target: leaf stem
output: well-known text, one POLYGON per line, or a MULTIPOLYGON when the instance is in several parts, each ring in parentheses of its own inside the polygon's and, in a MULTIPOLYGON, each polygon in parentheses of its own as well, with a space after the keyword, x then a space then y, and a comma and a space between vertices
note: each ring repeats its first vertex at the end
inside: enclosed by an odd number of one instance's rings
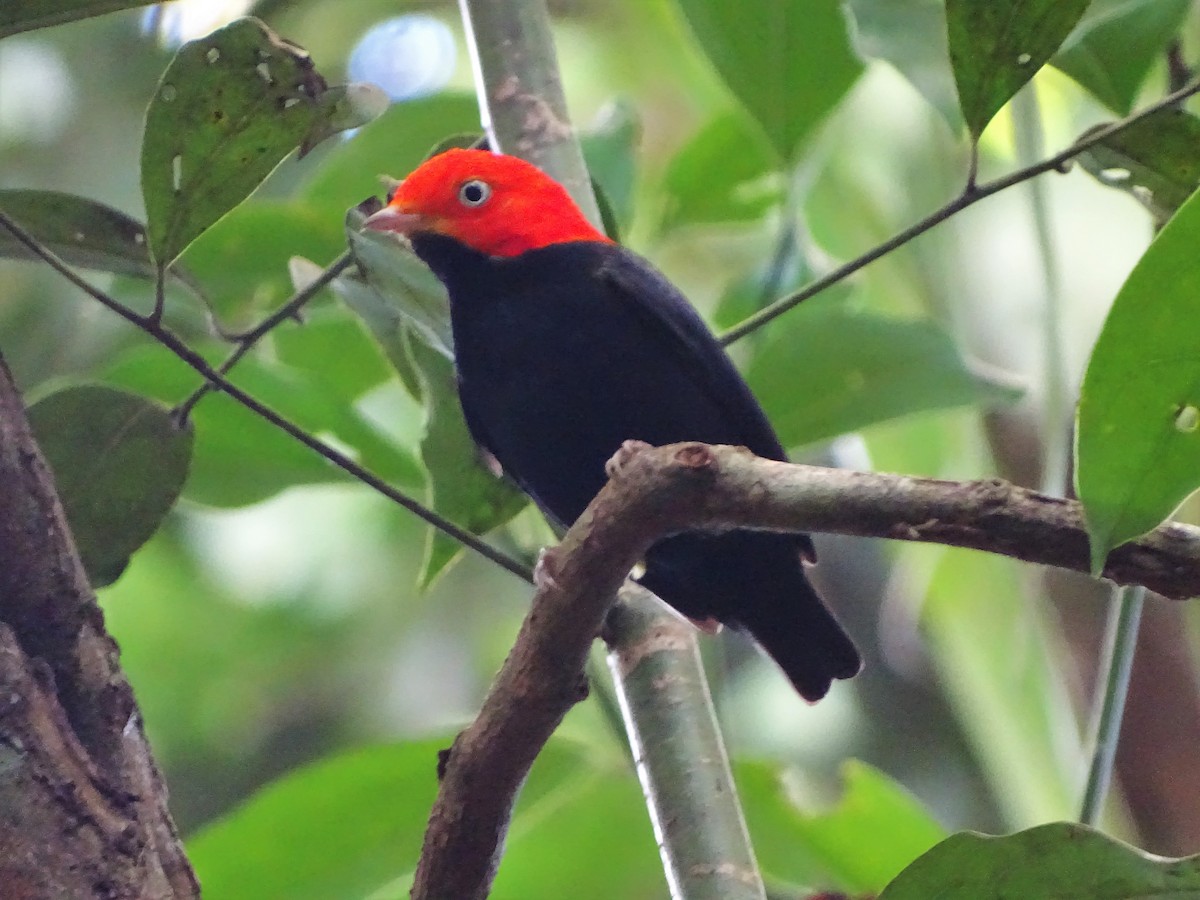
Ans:
POLYGON ((978 202, 999 192, 1050 171, 1064 171, 1067 164, 1080 154, 1159 111, 1179 103, 1200 91, 1200 79, 1196 79, 1153 104, 1125 118, 1098 129, 1053 156, 986 183, 976 184, 969 181, 961 194, 946 204, 867 252, 835 269, 802 289, 777 301, 721 335, 721 343, 728 345, 746 336, 804 301, 846 278, 978 202))

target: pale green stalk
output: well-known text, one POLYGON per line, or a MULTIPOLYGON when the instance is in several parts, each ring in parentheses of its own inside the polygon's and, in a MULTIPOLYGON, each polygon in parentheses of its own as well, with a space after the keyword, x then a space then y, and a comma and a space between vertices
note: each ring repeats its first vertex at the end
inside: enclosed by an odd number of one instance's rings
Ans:
MULTIPOLYGON (((609 621, 609 664, 616 683, 624 721, 659 844, 672 897, 678 900, 762 900, 765 896, 698 653, 694 630, 664 609, 650 593, 630 585, 609 621), (670 635, 670 639, 646 644, 648 635, 670 635)), ((485 128, 494 149, 529 159, 562 183, 593 223, 600 227, 600 217, 581 152, 568 117, 544 0, 461 0, 485 128)))

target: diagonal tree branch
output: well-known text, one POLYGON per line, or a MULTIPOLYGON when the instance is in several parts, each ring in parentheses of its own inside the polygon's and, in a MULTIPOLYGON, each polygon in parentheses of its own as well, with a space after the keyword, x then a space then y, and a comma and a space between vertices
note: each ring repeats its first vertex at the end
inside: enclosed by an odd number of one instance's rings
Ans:
MULTIPOLYGON (((413 892, 414 899, 486 897, 516 794, 539 750, 572 704, 582 697, 580 674, 586 653, 625 575, 653 542, 681 529, 747 527, 786 531, 823 531, 949 544, 1087 572, 1089 560, 1080 504, 993 481, 963 483, 852 472, 764 460, 741 448, 690 443, 657 448, 639 445, 544 562, 533 603, 516 642, 476 719, 458 738, 444 762, 445 777, 430 821, 413 892)), ((1121 583, 1139 583, 1177 600, 1200 593, 1200 528, 1171 524, 1114 551, 1104 575, 1121 583)))

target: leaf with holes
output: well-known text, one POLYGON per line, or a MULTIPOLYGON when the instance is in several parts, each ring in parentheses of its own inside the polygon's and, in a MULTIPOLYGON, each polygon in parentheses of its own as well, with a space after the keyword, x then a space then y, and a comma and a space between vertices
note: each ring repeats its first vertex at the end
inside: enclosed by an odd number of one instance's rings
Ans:
POLYGON ((83 563, 94 586, 110 584, 120 575, 133 552, 151 537, 176 501, 188 475, 193 439, 191 428, 179 428, 167 407, 141 396, 98 385, 71 387, 49 395, 29 407, 29 419, 37 441, 54 473, 56 486, 83 563))
MULTIPOLYGON (((148 250, 145 228, 140 222, 109 206, 81 197, 60 192, 19 190, 0 190, 0 209, 15 219, 43 245, 67 262, 76 266, 153 280, 157 272, 148 250)), ((34 258, 27 248, 6 231, 0 231, 0 257, 27 259, 34 258)), ((170 271, 173 279, 198 296, 203 296, 195 279, 179 265, 173 265, 170 271)))
POLYGON ((1079 156, 1080 164, 1103 184, 1128 192, 1151 212, 1157 224, 1162 226, 1200 185, 1200 118, 1180 109, 1164 109, 1111 136, 1079 156))
POLYGON ((1008 898, 1055 898, 1059 900, 1116 900, 1194 897, 1200 895, 1200 856, 1174 860, 1153 856, 1082 825, 1070 823, 1052 823, 1003 837, 971 833, 954 834, 922 856, 882 891, 878 900, 928 900, 931 896, 949 900, 1004 900, 1008 898))
POLYGON ((947 0, 946 11, 949 51, 963 117, 972 136, 977 139, 993 116, 1049 59, 1080 19, 1092 0, 1011 0, 1005 3, 979 2, 975 0, 947 0))
POLYGON ((827 0, 678 0, 679 7, 704 51, 731 91, 762 127, 781 159, 791 160, 799 144, 842 99, 864 67, 850 45, 847 22, 839 2, 827 0))
POLYGON ((345 126, 346 88, 327 89, 324 79, 316 72, 307 53, 272 33, 261 21, 245 18, 181 48, 165 72, 148 107, 141 157, 142 188, 147 215, 149 247, 159 267, 169 265, 197 236, 249 196, 265 178, 294 149, 329 131, 332 121, 345 126))
POLYGON ((1196 303, 1196 287, 1200 282, 1200 195, 1193 194, 1159 233, 1119 291, 1094 348, 1084 378, 1077 415, 1076 478, 1090 536, 1093 569, 1098 572, 1112 549, 1158 526, 1200 483, 1200 358, 1195 351, 1200 328, 1200 308, 1196 303))

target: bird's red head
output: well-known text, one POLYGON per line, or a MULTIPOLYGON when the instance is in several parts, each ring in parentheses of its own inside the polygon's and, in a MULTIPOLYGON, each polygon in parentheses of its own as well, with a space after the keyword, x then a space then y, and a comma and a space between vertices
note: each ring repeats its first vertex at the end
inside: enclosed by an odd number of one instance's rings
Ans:
POLYGON ((433 234, 447 236, 489 256, 510 257, 549 245, 573 241, 610 241, 590 224, 563 187, 533 165, 518 158, 479 150, 452 149, 428 159, 397 187, 386 207, 368 218, 363 227, 406 235, 433 234))

